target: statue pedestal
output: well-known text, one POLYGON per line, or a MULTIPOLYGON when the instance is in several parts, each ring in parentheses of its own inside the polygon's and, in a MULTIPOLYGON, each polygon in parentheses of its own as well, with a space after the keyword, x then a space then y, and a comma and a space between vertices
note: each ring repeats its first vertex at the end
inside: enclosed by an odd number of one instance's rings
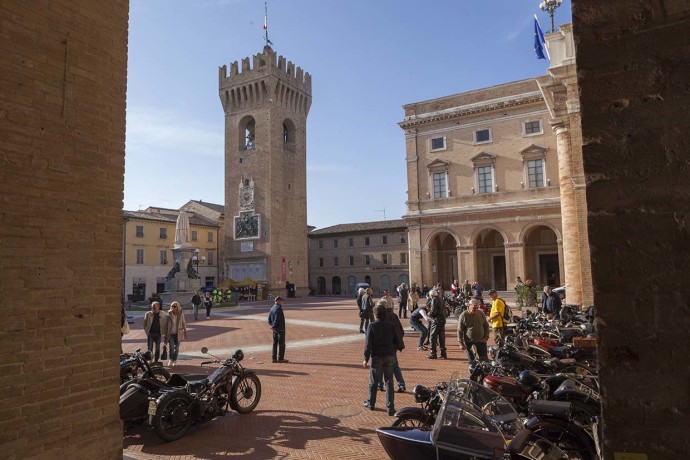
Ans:
POLYGON ((173 301, 178 301, 182 307, 191 307, 191 298, 201 286, 201 280, 192 263, 192 257, 195 255, 193 247, 173 247, 173 271, 179 266, 179 271, 170 274, 166 277, 165 286, 165 290, 161 295, 164 305, 168 306, 173 301))

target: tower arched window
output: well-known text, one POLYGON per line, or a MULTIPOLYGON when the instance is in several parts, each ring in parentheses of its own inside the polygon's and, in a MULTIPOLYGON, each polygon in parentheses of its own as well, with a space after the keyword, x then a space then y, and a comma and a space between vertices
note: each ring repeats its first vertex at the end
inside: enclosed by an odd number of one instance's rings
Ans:
POLYGON ((256 150, 256 123, 253 117, 247 116, 240 121, 239 128, 239 150, 244 151, 256 150))
POLYGON ((283 123, 282 128, 282 139, 284 151, 289 152, 295 152, 295 124, 290 119, 286 119, 283 123))

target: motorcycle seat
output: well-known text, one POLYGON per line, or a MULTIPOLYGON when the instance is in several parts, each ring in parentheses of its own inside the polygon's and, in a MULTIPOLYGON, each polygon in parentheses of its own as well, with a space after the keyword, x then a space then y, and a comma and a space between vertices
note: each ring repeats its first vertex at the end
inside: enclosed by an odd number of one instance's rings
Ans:
POLYGON ((555 357, 561 358, 565 358, 568 357, 569 353, 569 347, 563 346, 559 347, 553 347, 549 349, 550 354, 555 357))
POLYGON ((563 418, 569 418, 571 414, 571 403, 560 401, 536 400, 531 400, 529 403, 529 409, 530 415, 548 415, 563 418))

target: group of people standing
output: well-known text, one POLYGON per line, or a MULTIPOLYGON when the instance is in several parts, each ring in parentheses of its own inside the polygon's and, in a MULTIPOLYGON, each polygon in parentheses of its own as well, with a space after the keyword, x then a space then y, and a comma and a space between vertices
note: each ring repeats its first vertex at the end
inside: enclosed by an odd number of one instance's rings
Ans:
POLYGON ((161 303, 157 301, 151 302, 151 310, 145 313, 143 327, 147 337, 147 349, 154 353, 154 361, 158 361, 161 357, 161 341, 165 346, 170 345, 169 358, 167 362, 167 366, 174 367, 178 358, 179 350, 180 338, 187 339, 186 323, 182 309, 178 301, 172 302, 168 311, 161 310, 161 303))

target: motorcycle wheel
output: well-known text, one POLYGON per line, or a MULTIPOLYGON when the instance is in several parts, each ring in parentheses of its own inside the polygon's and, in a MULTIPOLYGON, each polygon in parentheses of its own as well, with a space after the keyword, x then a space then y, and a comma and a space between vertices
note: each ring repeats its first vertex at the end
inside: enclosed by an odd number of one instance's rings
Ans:
POLYGON ((586 442, 578 437, 567 431, 543 429, 535 429, 534 433, 546 439, 561 449, 567 456, 569 460, 597 460, 597 453, 593 442, 586 442))
POLYGON ((151 367, 151 372, 145 372, 141 378, 155 378, 162 382, 167 382, 170 377, 170 373, 162 367, 155 366, 157 367, 151 367))
POLYGON ((430 424, 425 421, 417 414, 407 413, 409 414, 403 414, 397 417, 393 422, 392 427, 413 427, 425 429, 431 429, 433 423, 430 424))
POLYGON ((175 441, 185 435, 189 430, 192 425, 193 421, 190 415, 190 408, 193 401, 190 395, 182 391, 176 391, 167 394, 163 397, 159 404, 152 423, 156 433, 161 439, 167 442, 175 441))
POLYGON ((563 368, 558 372, 565 373, 570 373, 579 375, 583 377, 594 375, 597 373, 590 368, 586 366, 580 365, 573 365, 563 368))
POLYGON ((261 384, 258 376, 252 373, 245 373, 241 378, 236 381, 232 388, 230 396, 230 402, 231 408, 241 414, 247 414, 253 411, 258 404, 261 397, 261 384))

